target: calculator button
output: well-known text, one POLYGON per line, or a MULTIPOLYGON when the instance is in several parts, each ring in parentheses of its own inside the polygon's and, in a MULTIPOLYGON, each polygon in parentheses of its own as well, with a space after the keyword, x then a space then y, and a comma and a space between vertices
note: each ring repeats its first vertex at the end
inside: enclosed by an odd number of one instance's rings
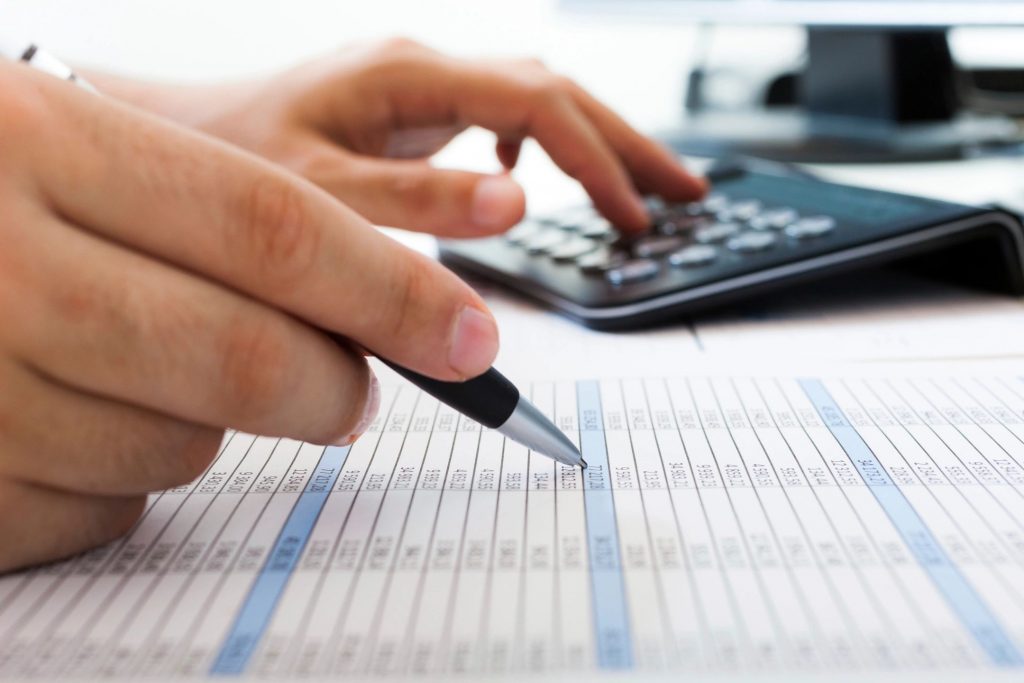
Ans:
POLYGON ((703 202, 692 202, 683 206, 682 211, 683 215, 690 217, 697 217, 705 215, 707 213, 703 202))
POLYGON ((557 261, 571 261, 596 250, 599 245, 594 241, 580 237, 574 237, 552 248, 548 253, 550 257, 557 261))
POLYGON ((608 270, 605 274, 606 279, 613 284, 617 286, 641 281, 649 279, 657 275, 659 271, 659 266, 657 262, 649 259, 637 259, 628 261, 619 266, 608 270))
POLYGON ((656 228, 664 223, 672 222, 676 217, 675 213, 666 209, 667 210, 653 211, 649 212, 650 222, 650 227, 656 228))
POLYGON ((514 244, 521 245, 527 240, 533 237, 539 233, 544 229, 539 223, 531 221, 521 223, 507 231, 504 236, 507 242, 514 244))
POLYGON ((703 244, 687 246, 675 252, 669 256, 668 260, 670 264, 676 267, 694 267, 708 264, 715 260, 718 254, 718 249, 711 245, 703 244))
POLYGON ((800 219, 797 211, 791 208, 783 207, 766 210, 755 216, 749 220, 749 227, 755 230, 768 230, 772 229, 781 230, 800 219))
POLYGON ((785 229, 786 234, 791 237, 798 239, 806 239, 820 236, 828 233, 835 229, 836 225, 836 221, 832 218, 828 216, 812 216, 800 219, 785 229))
POLYGON ((711 194, 704 199, 701 206, 704 212, 714 214, 725 209, 729 206, 729 200, 725 195, 719 194, 711 194))
POLYGON ((544 220, 545 224, 566 231, 576 231, 596 217, 594 210, 589 207, 577 207, 560 211, 549 216, 544 220))
POLYGON ((662 213, 668 210, 664 202, 661 198, 653 196, 648 197, 644 198, 645 205, 649 212, 653 213, 662 213))
POLYGON ((570 236, 561 230, 553 229, 546 229, 525 240, 522 244, 530 254, 536 254, 544 253, 568 240, 570 236))
POLYGON ((618 251, 614 251, 608 247, 602 246, 596 250, 581 256, 575 259, 576 264, 584 273, 599 273, 611 268, 621 265, 626 259, 624 254, 618 251))
POLYGON ((770 248, 776 243, 777 239, 775 233, 764 231, 747 231, 729 239, 726 246, 731 250, 743 253, 761 251, 770 248))
POLYGON ((728 238, 740 232, 740 226, 735 223, 715 223, 698 228, 694 232, 694 240, 700 243, 707 243, 723 241, 728 238))
POLYGON ((709 219, 704 216, 674 216, 656 223, 656 232, 665 235, 675 235, 688 233, 700 226, 707 224, 709 219))
POLYGON ((682 247, 686 242, 683 238, 671 236, 649 236, 638 239, 633 245, 633 251, 634 255, 640 258, 653 258, 663 256, 682 247))
POLYGON ((580 225, 578 232, 584 237, 598 239, 613 237, 615 231, 614 227, 605 218, 595 217, 580 225))
POLYGON ((756 200, 742 200, 733 203, 718 211, 717 218, 723 222, 729 222, 733 221, 746 222, 758 214, 762 207, 761 201, 756 200))

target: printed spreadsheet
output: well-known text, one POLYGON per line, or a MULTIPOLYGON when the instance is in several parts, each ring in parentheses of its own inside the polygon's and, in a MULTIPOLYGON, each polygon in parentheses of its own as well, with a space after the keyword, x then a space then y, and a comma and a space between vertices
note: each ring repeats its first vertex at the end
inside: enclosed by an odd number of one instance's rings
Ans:
POLYGON ((123 539, 70 560, 0 577, 0 678, 319 677, 582 673, 601 671, 664 672, 1008 670, 1024 666, 1024 380, 1002 375, 816 378, 717 377, 538 382, 528 386, 532 400, 580 445, 589 469, 566 468, 482 428, 409 385, 385 384, 381 413, 367 433, 351 447, 322 446, 229 432, 217 459, 195 483, 151 496, 143 520, 123 539))

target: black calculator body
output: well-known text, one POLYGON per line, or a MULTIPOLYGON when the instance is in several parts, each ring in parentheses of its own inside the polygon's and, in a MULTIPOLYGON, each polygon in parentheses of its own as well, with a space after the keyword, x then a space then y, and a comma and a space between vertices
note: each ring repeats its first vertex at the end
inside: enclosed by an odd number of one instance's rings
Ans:
POLYGON ((1024 293, 1024 231, 1018 218, 1007 212, 836 184, 809 177, 736 169, 714 176, 714 190, 701 202, 670 206, 651 201, 652 226, 644 235, 624 238, 589 206, 529 218, 501 237, 441 242, 441 260, 452 268, 486 276, 538 300, 582 324, 599 329, 623 329, 654 324, 787 286, 847 271, 899 261, 934 274, 969 281, 1016 294, 1024 293))

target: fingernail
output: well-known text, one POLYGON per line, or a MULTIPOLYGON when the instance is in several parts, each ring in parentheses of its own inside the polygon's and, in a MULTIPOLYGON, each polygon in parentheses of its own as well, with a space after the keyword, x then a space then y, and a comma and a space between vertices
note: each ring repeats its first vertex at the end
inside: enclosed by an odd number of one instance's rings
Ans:
POLYGON ((367 398, 363 414, 351 433, 340 439, 333 444, 337 446, 346 446, 352 444, 368 429, 379 412, 381 400, 381 394, 379 381, 371 369, 370 380, 367 398))
POLYGON ((467 378, 475 377, 486 371, 492 363, 498 351, 498 331, 494 320, 487 314, 470 306, 466 306, 462 309, 454 325, 448 357, 449 365, 461 376, 467 378))
POLYGON ((525 197, 522 189, 516 182, 506 175, 487 176, 476 183, 473 194, 470 218, 475 225, 486 230, 497 230, 509 227, 517 222, 522 216, 525 205, 525 197))

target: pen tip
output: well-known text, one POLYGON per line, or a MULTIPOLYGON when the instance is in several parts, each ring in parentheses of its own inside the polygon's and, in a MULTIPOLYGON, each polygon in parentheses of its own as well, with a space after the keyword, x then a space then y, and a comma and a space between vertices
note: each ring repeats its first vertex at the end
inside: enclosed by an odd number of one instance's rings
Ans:
POLYGON ((587 464, 585 460, 581 458, 580 459, 580 465, 581 469, 587 469, 587 464))

